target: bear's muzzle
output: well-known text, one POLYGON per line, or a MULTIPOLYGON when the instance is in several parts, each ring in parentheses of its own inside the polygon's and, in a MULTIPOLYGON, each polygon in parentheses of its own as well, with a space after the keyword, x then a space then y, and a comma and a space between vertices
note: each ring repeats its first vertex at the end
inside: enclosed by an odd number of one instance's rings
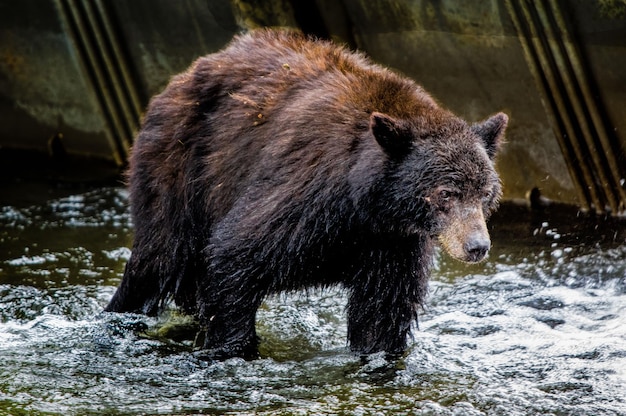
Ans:
POLYGON ((446 252, 454 258, 461 261, 471 263, 477 263, 485 259, 491 247, 491 243, 483 211, 481 205, 476 206, 453 209, 450 214, 451 220, 448 226, 442 232, 438 238, 446 252))

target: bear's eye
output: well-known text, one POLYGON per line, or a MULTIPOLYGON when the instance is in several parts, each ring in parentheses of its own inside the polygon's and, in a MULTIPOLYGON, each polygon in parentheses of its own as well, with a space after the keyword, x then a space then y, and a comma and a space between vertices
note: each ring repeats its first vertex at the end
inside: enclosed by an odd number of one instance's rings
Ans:
POLYGON ((491 190, 485 190, 483 194, 483 201, 488 201, 492 199, 493 193, 491 190))
POLYGON ((453 190, 447 189, 443 189, 438 192, 439 200, 443 202, 447 202, 454 198, 458 197, 458 192, 453 190))

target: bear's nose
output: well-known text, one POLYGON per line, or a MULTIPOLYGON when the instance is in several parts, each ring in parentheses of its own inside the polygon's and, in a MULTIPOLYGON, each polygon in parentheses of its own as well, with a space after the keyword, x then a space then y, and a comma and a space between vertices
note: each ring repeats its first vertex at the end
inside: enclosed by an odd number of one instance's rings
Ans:
POLYGON ((474 263, 479 262, 484 259, 488 252, 490 248, 490 239, 480 235, 476 235, 471 237, 465 242, 464 247, 465 252, 467 257, 467 261, 474 263))

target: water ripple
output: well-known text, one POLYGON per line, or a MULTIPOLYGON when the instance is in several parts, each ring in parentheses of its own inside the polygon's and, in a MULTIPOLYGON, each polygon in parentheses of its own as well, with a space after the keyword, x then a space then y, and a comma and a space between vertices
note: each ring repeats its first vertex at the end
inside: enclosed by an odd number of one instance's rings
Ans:
POLYGON ((443 256, 438 257, 428 300, 406 356, 397 362, 387 362, 382 354, 362 359, 350 353, 346 345, 345 290, 331 289, 271 297, 257 313, 262 358, 251 362, 235 359, 210 364, 194 357, 191 340, 172 336, 172 326, 193 332, 193 321, 177 321, 174 311, 155 319, 133 314, 108 314, 101 311, 115 289, 130 253, 128 249, 132 235, 125 190, 105 188, 27 208, 0 207, 0 392, 0 415, 167 414, 297 415, 324 414, 533 415, 588 414, 610 416, 626 414, 626 406, 620 400, 626 380, 626 244, 614 226, 568 227, 566 221, 551 218, 538 220, 518 213, 514 224, 508 212, 492 222, 494 248, 487 263, 477 266, 460 265, 443 256))

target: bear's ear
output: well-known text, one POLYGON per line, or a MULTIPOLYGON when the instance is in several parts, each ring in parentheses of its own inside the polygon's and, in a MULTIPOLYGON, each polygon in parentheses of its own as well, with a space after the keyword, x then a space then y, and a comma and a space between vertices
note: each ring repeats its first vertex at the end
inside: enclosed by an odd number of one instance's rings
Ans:
POLYGON ((372 112, 370 119, 370 128, 375 138, 381 147, 390 155, 400 155, 405 153, 410 147, 412 139, 410 128, 403 123, 385 114, 377 112, 372 112))
POLYGON ((482 138, 486 150, 489 157, 493 160, 503 141, 504 134, 508 121, 508 116, 503 113, 499 113, 482 122, 472 126, 472 131, 482 138))

